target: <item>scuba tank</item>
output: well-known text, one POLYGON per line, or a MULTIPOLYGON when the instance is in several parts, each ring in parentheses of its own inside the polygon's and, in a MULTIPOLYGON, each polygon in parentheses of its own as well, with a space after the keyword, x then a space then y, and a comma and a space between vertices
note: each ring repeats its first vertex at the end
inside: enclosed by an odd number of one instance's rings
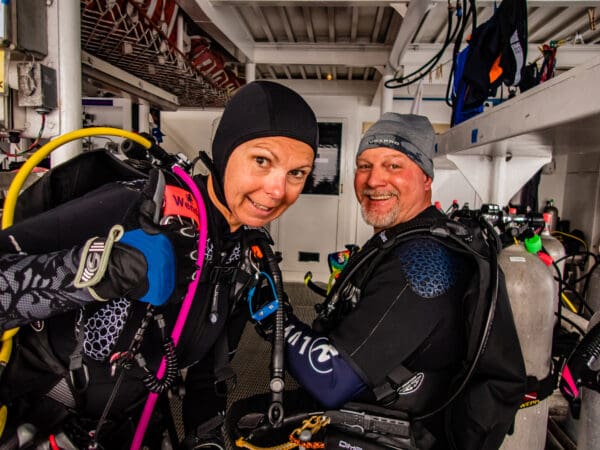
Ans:
MULTIPOLYGON (((499 264, 505 275, 509 298, 525 363, 527 375, 542 380, 548 377, 552 368, 551 356, 556 292, 552 276, 545 265, 537 255, 527 252, 523 245, 512 245, 503 249, 498 258, 499 264)), ((506 437, 501 448, 505 450, 543 450, 545 446, 548 414, 548 401, 537 399, 537 391, 525 395, 524 402, 515 417, 515 425, 513 434, 506 437)))
POLYGON ((554 199, 551 199, 546 202, 546 205, 543 210, 543 213, 547 213, 550 214, 551 219, 549 223, 549 232, 551 233, 557 229, 558 221, 558 210, 554 204, 554 199))
MULTIPOLYGON (((552 236, 549 228, 552 220, 552 214, 548 213, 544 213, 543 216, 545 225, 540 235, 543 251, 548 254, 551 258, 552 263, 548 267, 552 276, 557 277, 562 281, 564 272, 566 251, 563 245, 559 240, 552 236)), ((561 281, 556 280, 555 283, 556 294, 555 301, 555 312, 559 313, 559 306, 561 299, 557 298, 561 292, 561 281)))
POLYGON ((545 213, 543 214, 545 226, 540 235, 543 247, 546 253, 551 256, 554 262, 558 261, 557 263, 561 276, 564 272, 566 251, 562 243, 551 234, 551 224, 554 216, 550 213, 545 213))

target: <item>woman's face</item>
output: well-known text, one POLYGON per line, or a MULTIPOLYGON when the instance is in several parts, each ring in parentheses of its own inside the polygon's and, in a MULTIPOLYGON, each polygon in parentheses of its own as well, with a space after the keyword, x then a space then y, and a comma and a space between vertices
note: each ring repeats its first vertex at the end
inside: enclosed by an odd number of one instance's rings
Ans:
POLYGON ((296 201, 313 166, 314 152, 308 144, 286 137, 266 137, 251 140, 239 145, 231 154, 226 166, 224 178, 224 192, 228 207, 236 220, 241 224, 258 227, 263 226, 280 216, 284 211, 296 201))

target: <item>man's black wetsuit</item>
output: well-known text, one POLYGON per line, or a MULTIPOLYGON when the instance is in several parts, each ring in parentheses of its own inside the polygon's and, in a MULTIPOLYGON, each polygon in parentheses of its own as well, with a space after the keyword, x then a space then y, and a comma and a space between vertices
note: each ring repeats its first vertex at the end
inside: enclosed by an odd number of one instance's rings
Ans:
MULTIPOLYGON (((424 237, 417 237, 400 244, 385 255, 364 285, 356 306, 325 333, 317 332, 291 314, 286 329, 286 356, 290 372, 315 399, 327 408, 336 408, 351 400, 376 403, 372 389, 381 384, 387 375, 401 364, 415 374, 398 390, 402 394, 388 407, 415 415, 430 411, 447 399, 451 378, 457 374, 465 352, 463 340, 460 307, 466 283, 473 274, 469 261, 437 241, 424 237)), ((437 440, 436 448, 444 448, 443 424, 435 418, 424 424, 437 440)), ((434 207, 429 207, 413 220, 443 217, 434 207)))

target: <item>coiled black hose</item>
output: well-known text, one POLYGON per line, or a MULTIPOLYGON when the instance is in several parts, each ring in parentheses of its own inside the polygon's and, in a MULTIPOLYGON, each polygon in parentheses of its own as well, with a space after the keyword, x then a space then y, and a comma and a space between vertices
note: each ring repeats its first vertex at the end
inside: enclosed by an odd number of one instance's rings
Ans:
POLYGON ((145 362, 139 353, 136 356, 138 363, 146 373, 142 380, 147 389, 152 392, 156 393, 160 395, 168 390, 176 379, 178 371, 178 363, 173 340, 169 337, 162 342, 163 355, 167 364, 163 378, 159 378, 147 368, 145 362))

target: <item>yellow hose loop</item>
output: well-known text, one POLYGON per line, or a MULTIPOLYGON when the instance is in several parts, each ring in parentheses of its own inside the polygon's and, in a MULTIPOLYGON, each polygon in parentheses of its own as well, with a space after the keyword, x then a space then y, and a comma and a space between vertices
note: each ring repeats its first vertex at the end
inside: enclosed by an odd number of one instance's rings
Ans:
POLYGON ((121 137, 132 140, 149 149, 152 145, 149 140, 135 133, 115 128, 105 127, 94 127, 76 130, 65 134, 47 143, 32 155, 18 171, 9 188, 6 197, 2 219, 2 229, 7 228, 13 224, 16 201, 22 187, 31 171, 45 158, 53 151, 62 145, 77 139, 94 136, 103 135, 112 135, 121 137))
POLYGON ((7 420, 8 412, 7 413, 7 408, 5 405, 1 405, 0 408, 0 437, 2 436, 4 431, 7 420))
MULTIPOLYGON (((28 176, 35 167, 53 151, 62 145, 77 139, 101 135, 108 135, 121 137, 132 140, 149 149, 153 145, 150 141, 138 134, 117 128, 105 127, 91 127, 73 131, 60 136, 44 145, 38 150, 24 163, 15 176, 7 192, 2 217, 2 230, 12 226, 14 218, 14 214, 17 198, 28 176)), ((0 339, 2 346, 0 350, 0 365, 7 365, 12 349, 12 338, 17 332, 19 328, 15 328, 4 331, 0 339)))

